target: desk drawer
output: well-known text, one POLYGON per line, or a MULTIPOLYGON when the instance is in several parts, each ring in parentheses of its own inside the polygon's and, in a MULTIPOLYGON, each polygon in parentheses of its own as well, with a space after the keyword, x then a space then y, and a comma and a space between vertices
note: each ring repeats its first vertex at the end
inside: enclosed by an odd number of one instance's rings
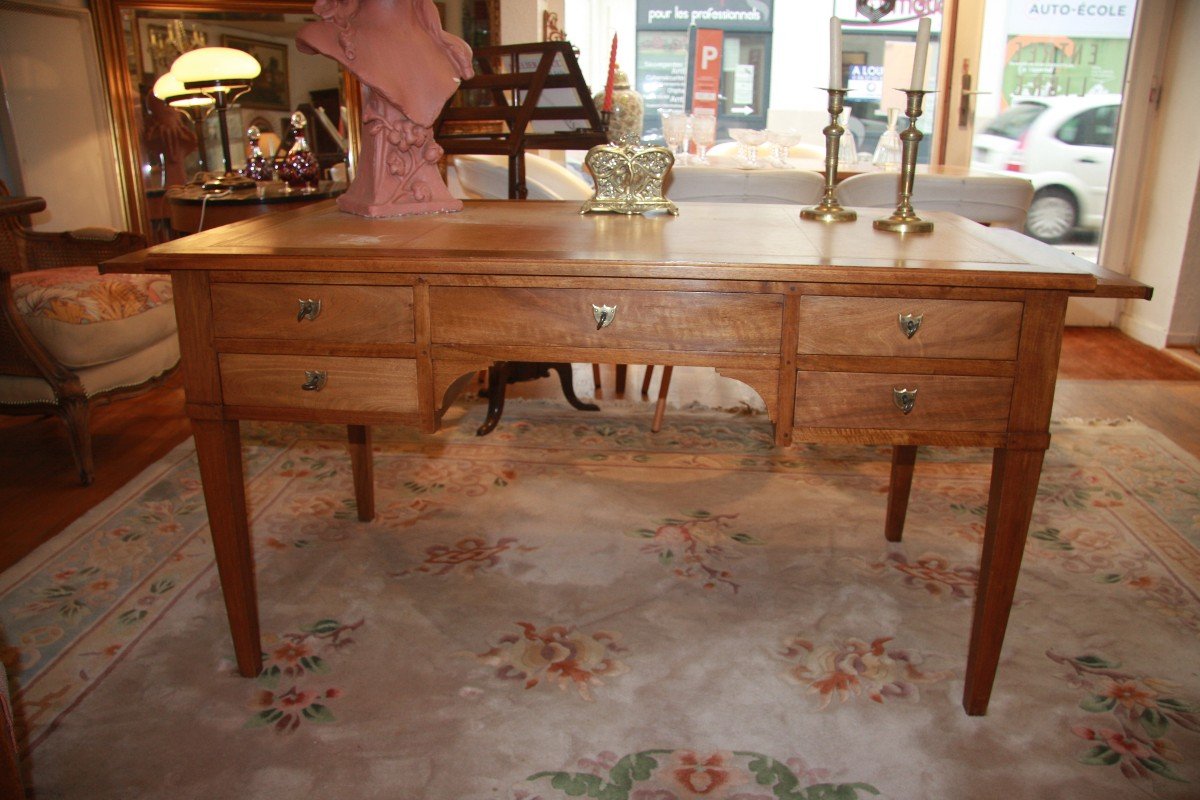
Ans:
POLYGON ((229 284, 213 284, 211 288, 215 335, 223 338, 268 339, 373 344, 409 343, 415 341, 412 288, 408 287, 386 286, 296 284, 229 284), (301 317, 302 301, 311 301, 309 315, 301 317))
POLYGON ((549 345, 553 346, 697 350, 754 353, 779 353, 782 323, 782 298, 771 295, 709 292, 473 287, 434 287, 430 290, 433 342, 443 344, 549 345), (592 304, 614 306, 616 310, 611 323, 598 330, 592 304))
POLYGON ((829 373, 800 371, 798 375, 794 421, 796 427, 812 427, 997 432, 1006 431, 1012 390, 1012 380, 1008 378, 869 373, 829 373), (898 403, 897 390, 915 391, 910 412, 905 414, 898 403))
POLYGON ((413 413, 418 409, 416 361, 409 359, 240 354, 221 354, 219 358, 223 397, 225 405, 374 412, 413 413), (310 391, 302 388, 307 382, 315 385, 310 391))
POLYGON ((899 298, 873 298, 807 295, 800 300, 799 354, 949 358, 1011 360, 1016 359, 1023 304, 1015 301, 971 301, 899 298), (919 318, 919 325, 911 337, 906 334, 900 319, 903 314, 919 318))

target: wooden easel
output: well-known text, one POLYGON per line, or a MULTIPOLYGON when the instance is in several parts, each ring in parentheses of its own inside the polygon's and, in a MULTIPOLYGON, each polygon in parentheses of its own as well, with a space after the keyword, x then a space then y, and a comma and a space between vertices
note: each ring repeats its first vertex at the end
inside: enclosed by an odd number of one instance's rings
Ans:
POLYGON ((607 142, 605 127, 586 84, 570 43, 559 41, 476 48, 474 52, 475 77, 463 82, 434 125, 435 137, 447 155, 468 154, 506 155, 509 163, 509 199, 526 199, 524 152, 528 149, 586 150, 607 142))

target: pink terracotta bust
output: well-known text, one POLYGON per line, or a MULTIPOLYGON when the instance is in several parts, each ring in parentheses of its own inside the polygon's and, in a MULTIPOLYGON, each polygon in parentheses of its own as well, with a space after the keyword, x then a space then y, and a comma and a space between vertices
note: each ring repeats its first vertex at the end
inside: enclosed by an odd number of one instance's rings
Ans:
POLYGON ((378 217, 462 210, 462 203, 450 194, 437 167, 443 151, 433 138, 432 125, 462 80, 473 76, 471 49, 464 41, 443 31, 433 0, 316 0, 314 11, 322 20, 305 24, 296 37, 300 51, 328 55, 356 75, 363 86, 363 133, 355 180, 336 202, 342 210, 363 216, 378 217))

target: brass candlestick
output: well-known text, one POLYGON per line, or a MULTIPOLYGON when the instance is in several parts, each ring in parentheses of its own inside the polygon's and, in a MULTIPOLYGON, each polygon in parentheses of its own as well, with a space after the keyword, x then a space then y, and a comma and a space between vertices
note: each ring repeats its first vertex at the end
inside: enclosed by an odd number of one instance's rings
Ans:
POLYGON ((822 199, 818 205, 803 209, 800 218, 827 222, 854 221, 858 217, 855 211, 843 208, 836 199, 835 192, 839 156, 840 140, 845 131, 839 120, 844 107, 846 89, 826 88, 829 95, 828 110, 831 120, 830 124, 823 129, 826 141, 825 176, 825 187, 822 199))
POLYGON ((910 202, 915 174, 918 148, 923 135, 916 127, 916 120, 921 116, 924 96, 930 92, 923 90, 905 89, 907 100, 905 113, 909 121, 909 126, 899 134, 902 144, 902 154, 898 193, 899 204, 890 217, 874 220, 873 227, 879 230, 903 233, 920 233, 931 232, 935 226, 932 222, 923 220, 916 215, 910 202))

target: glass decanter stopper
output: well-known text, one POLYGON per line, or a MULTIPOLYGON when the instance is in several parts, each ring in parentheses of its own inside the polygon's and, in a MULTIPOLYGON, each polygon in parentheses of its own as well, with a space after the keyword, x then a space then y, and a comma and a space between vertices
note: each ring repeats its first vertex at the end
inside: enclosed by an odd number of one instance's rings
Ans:
POLYGON ((872 158, 873 165, 888 171, 898 170, 900 166, 902 153, 902 144, 896 128, 899 115, 899 108, 893 107, 888 110, 888 116, 887 129, 881 134, 872 158))
POLYGON ((243 171, 245 176, 259 182, 266 182, 272 179, 273 169, 271 160, 265 157, 259 144, 260 132, 256 125, 248 128, 246 133, 249 144, 250 153, 243 171))
POLYGON ((278 169, 279 176, 287 185, 289 189, 299 189, 303 192, 314 192, 318 187, 320 168, 316 157, 308 146, 304 130, 308 122, 300 111, 292 113, 291 122, 291 133, 293 137, 293 143, 285 159, 278 169))

